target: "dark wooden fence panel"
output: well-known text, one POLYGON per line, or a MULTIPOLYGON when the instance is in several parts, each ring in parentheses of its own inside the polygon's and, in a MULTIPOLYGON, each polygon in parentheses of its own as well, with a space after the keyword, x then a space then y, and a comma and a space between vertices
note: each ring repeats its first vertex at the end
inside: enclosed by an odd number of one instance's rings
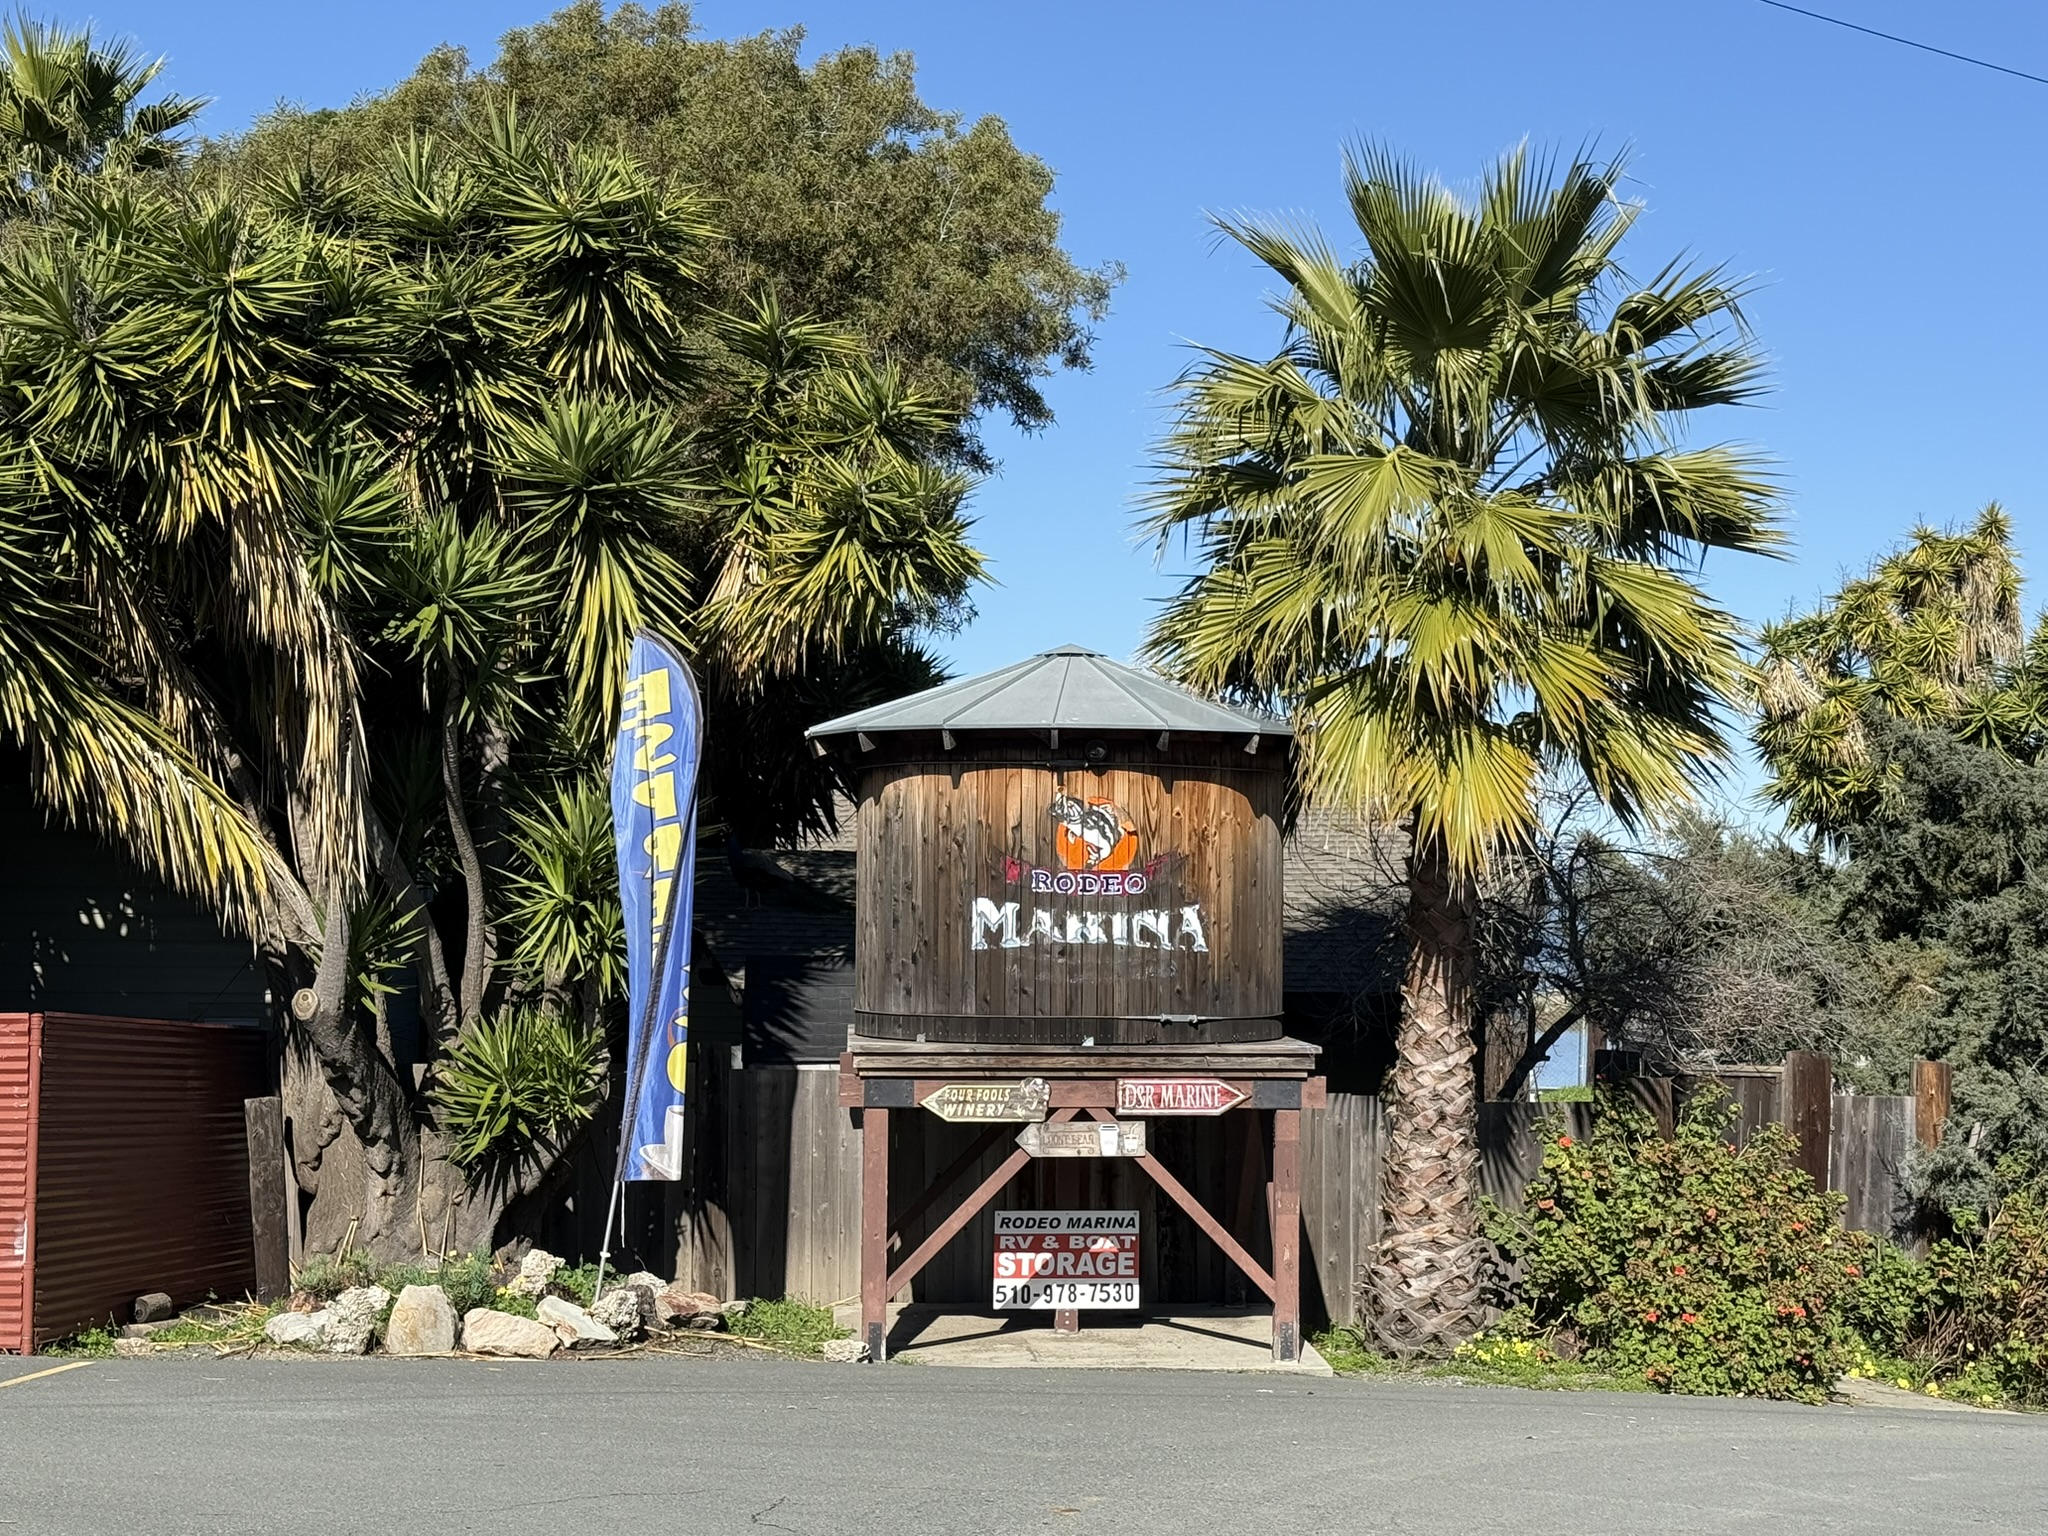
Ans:
POLYGON ((1303 1270, 1304 1321, 1312 1328, 1318 1315, 1332 1324, 1349 1324, 1357 1320, 1359 1279, 1380 1236, 1380 1174, 1383 1156, 1383 1129, 1380 1100, 1366 1095, 1330 1094, 1326 1109, 1304 1113, 1302 1125, 1302 1214, 1305 1242, 1303 1270))
POLYGON ((1903 1190, 1903 1168, 1913 1140, 1913 1099, 1903 1096, 1868 1096, 1842 1094, 1834 1095, 1828 1185, 1845 1196, 1844 1225, 1851 1229, 1902 1236, 1911 1221, 1903 1190))

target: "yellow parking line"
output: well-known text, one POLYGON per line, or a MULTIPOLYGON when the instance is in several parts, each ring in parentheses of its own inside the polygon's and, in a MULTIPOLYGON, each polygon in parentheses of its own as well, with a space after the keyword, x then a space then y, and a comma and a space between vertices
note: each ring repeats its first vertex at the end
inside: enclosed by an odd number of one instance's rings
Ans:
POLYGON ((79 1360, 44 1370, 0 1380, 0 1389, 16 1386, 89 1366, 94 1362, 87 1360, 79 1360))

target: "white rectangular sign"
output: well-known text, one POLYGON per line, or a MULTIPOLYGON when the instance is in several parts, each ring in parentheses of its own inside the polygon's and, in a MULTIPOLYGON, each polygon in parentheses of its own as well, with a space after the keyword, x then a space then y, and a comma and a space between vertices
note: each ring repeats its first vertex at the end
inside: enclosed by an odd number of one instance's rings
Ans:
POLYGON ((1136 1211, 1047 1212, 1039 1211, 999 1211, 995 1213, 993 1305, 998 1309, 1134 1309, 1140 1302, 1139 1217, 1136 1211))

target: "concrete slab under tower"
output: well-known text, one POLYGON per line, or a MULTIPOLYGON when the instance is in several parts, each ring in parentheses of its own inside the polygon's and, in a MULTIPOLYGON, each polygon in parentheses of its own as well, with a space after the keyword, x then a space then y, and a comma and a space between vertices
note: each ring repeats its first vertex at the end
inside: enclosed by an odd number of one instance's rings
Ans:
MULTIPOLYGON (((979 1312, 915 1303, 889 1306, 888 1356, 891 1360, 942 1366, 1241 1371, 1330 1376, 1332 1370, 1313 1347, 1304 1342, 1299 1364, 1279 1364, 1272 1359, 1272 1323, 1270 1310, 1185 1308, 1160 1314, 1084 1312, 1079 1333, 1057 1334, 1050 1313, 979 1312)), ((840 1327, 859 1327, 858 1304, 834 1309, 840 1327)))

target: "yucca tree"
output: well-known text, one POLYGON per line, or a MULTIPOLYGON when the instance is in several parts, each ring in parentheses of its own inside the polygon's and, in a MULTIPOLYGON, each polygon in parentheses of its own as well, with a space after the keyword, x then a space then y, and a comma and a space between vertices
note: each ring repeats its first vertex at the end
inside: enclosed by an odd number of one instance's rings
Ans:
MULTIPOLYGON (((464 1188, 479 1131, 446 1121, 498 1096, 435 1092, 436 1073, 577 1062, 617 1018, 617 894, 592 842, 626 648, 636 625, 665 630, 722 683, 710 751, 799 753, 804 720, 768 706, 806 661, 902 647, 979 573, 959 510, 966 482, 930 462, 960 420, 903 389, 855 338, 792 320, 814 343, 781 358, 765 401, 755 321, 706 311, 694 275, 717 235, 699 202, 617 154, 562 146, 505 113, 458 140, 409 138, 367 173, 336 179, 309 165, 250 186, 193 185, 115 165, 53 176, 44 207, 0 258, 0 731, 31 749, 42 796, 252 932, 294 1017, 293 1102, 316 1251, 349 1231, 373 1250, 490 1242, 504 1206, 542 1187, 561 1154, 560 1094, 548 1095, 547 1146, 492 1148, 490 1188, 464 1188), (381 1000, 401 967, 417 980, 425 1091, 394 1057, 381 1000), (354 1143, 323 1159, 314 1130, 354 1143)), ((756 785, 712 771, 755 824, 801 825, 831 803, 822 780, 756 785)))
POLYGON ((1151 507, 1153 532, 1191 535, 1204 565, 1162 613, 1147 642, 1160 664, 1191 684, 1288 707, 1299 731, 1304 789, 1314 799, 1366 808, 1408 837, 1408 952, 1396 1066, 1389 1081, 1385 1237, 1367 1300, 1384 1343, 1405 1353, 1447 1350, 1481 1321, 1484 1246, 1475 1222, 1474 896, 1497 860, 1529 839, 1545 774, 1578 774, 1614 813, 1633 821, 1678 803, 1724 750, 1717 712, 1744 681, 1738 629, 1689 572, 1706 551, 1769 549, 1771 492, 1751 455, 1685 440, 1692 413, 1752 397, 1760 365, 1742 327, 1736 288, 1718 274, 1669 266, 1641 286, 1625 278, 1617 253, 1639 210, 1616 197, 1622 164, 1577 160, 1559 169, 1518 149, 1461 196, 1381 149, 1347 154, 1344 186, 1364 248, 1347 259, 1311 230, 1242 218, 1220 224, 1279 279, 1284 342, 1271 357, 1206 352, 1186 376, 1151 507))
POLYGON ((1878 810, 1890 781, 1889 767, 1872 747, 1868 726, 1878 717, 1943 730, 2022 762, 2036 761, 2048 739, 2048 627, 2027 635, 2021 609, 2021 579, 2010 516, 1994 503, 1960 532, 1920 527, 1906 547, 1884 557, 1812 612, 1764 627, 1754 737, 1772 775, 1768 791, 1796 824, 1831 837, 1878 810))

